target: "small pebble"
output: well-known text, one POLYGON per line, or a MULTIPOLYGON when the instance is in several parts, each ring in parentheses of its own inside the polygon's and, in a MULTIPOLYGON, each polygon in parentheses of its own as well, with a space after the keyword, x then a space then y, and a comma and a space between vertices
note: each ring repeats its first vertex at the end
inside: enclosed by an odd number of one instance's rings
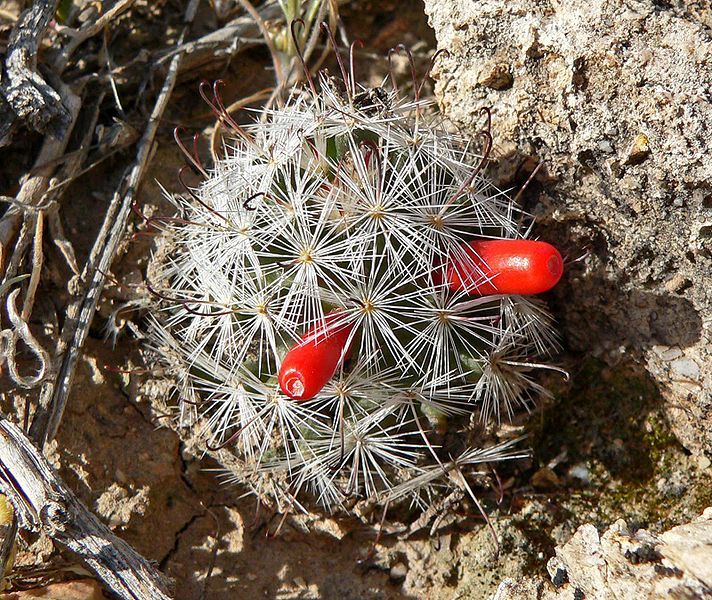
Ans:
POLYGON ((641 163, 649 157, 651 150, 649 143, 649 138, 644 134, 640 133, 635 137, 628 154, 627 164, 636 165, 641 163))
POLYGON ((678 273, 665 283, 664 286, 666 290, 672 293, 678 293, 689 287, 690 283, 691 283, 689 279, 678 273))
POLYGON ((670 366, 674 372, 681 376, 695 381, 699 378, 700 372, 699 366, 692 360, 688 358, 680 358, 672 361, 670 366))
POLYGON ((551 469, 544 467, 535 472, 531 479, 531 483, 534 488, 539 489, 550 489, 559 487, 560 483, 556 474, 551 469))
POLYGON ((652 348, 655 353, 663 360, 667 361, 671 361, 680 357, 683 356, 683 352, 679 347, 675 346, 670 347, 661 345, 657 345, 652 348))
POLYGON ((407 566, 402 562, 397 562, 391 567, 389 575, 390 579, 395 582, 399 582, 404 580, 407 574, 407 566))
POLYGON ((698 469, 702 471, 707 469, 712 465, 712 461, 708 457, 704 455, 700 455, 697 460, 697 463, 698 469))
POLYGON ((603 140, 599 142, 598 143, 598 148, 603 152, 608 154, 612 154, 614 151, 614 149, 611 143, 607 140, 603 140))
POLYGON ((590 484, 590 472, 588 468, 583 464, 577 464, 568 471, 568 475, 572 478, 579 479, 582 483, 586 484, 590 484))

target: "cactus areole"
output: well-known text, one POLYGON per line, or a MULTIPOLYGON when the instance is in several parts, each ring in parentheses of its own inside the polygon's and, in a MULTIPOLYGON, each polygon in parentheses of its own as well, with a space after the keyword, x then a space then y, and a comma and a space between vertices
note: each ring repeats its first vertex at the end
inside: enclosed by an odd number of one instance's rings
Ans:
POLYGON ((335 511, 353 505, 353 499, 404 500, 423 506, 435 491, 459 485, 447 475, 456 467, 465 477, 479 465, 522 456, 513 439, 492 445, 471 423, 509 418, 545 390, 536 382, 535 370, 547 366, 541 358, 558 347, 551 320, 542 302, 530 296, 550 289, 562 275, 561 255, 547 243, 523 239, 521 210, 488 180, 483 172, 492 140, 487 130, 483 148, 449 128, 425 100, 404 97, 394 85, 370 89, 356 84, 353 72, 342 69, 339 79, 324 72, 281 104, 265 108, 249 123, 239 124, 226 112, 216 84, 210 104, 231 131, 225 134, 224 155, 210 167, 180 144, 202 181, 171 197, 180 215, 154 222, 164 230, 164 244, 152 262, 148 278, 158 300, 150 318, 149 344, 174 378, 178 389, 177 424, 182 431, 195 426, 211 451, 217 450, 229 475, 281 510, 303 509, 315 503, 335 511))

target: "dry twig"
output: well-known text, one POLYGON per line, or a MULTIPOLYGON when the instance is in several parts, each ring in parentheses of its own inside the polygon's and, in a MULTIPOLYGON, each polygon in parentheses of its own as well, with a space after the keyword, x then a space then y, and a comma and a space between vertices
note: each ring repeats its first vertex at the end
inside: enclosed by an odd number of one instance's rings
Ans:
MULTIPOLYGON (((67 316, 60 340, 61 361, 55 380, 44 385, 40 395, 39 407, 30 429, 30 435, 41 446, 55 436, 65 408, 74 373, 74 368, 87 335, 105 281, 105 273, 109 270, 125 228, 132 203, 149 159, 158 125, 169 99, 177 78, 181 57, 179 53, 173 57, 165 80, 138 147, 136 160, 123 179, 113 197, 102 226, 82 275, 82 280, 86 282, 85 292, 67 308, 67 316)), ((181 42, 187 30, 187 25, 181 37, 181 42)))
MULTIPOLYGON (((181 64, 181 72, 193 71, 209 63, 229 59, 238 52, 248 47, 262 43, 259 27, 249 15, 243 15, 231 21, 219 29, 189 42, 179 44, 161 57, 160 62, 166 61, 178 54, 184 55, 181 64)), ((281 14, 281 9, 276 1, 271 0, 258 7, 257 11, 263 21, 267 21, 278 18, 281 14)))
POLYGON ((56 10, 58 0, 37 0, 30 9, 23 13, 17 21, 10 36, 0 86, 0 147, 7 145, 10 140, 12 130, 18 118, 37 131, 49 134, 57 140, 65 136, 72 123, 71 112, 63 103, 59 95, 44 79, 37 71, 37 54, 40 42, 56 10))
POLYGON ((171 596, 169 580, 158 571, 124 541, 117 537, 88 510, 58 476, 47 460, 17 426, 0 418, 0 489, 11 500, 20 525, 23 529, 46 532, 53 540, 73 553, 119 598, 130 600, 168 600, 171 596))
POLYGON ((35 162, 35 167, 32 174, 24 181, 15 199, 14 205, 10 207, 0 221, 0 268, 2 268, 12 242, 27 210, 36 209, 40 206, 44 195, 48 188, 54 169, 54 161, 63 156, 68 142, 69 134, 75 123, 81 106, 81 100, 69 87, 63 84, 59 84, 58 89, 63 104, 69 112, 70 124, 64 136, 59 140, 49 137, 45 138, 42 148, 35 162))
MULTIPOLYGON (((129 7, 132 2, 122 1, 94 23, 79 30, 60 54, 54 76, 61 101, 70 118, 61 140, 46 138, 33 169, 0 222, 0 267, 19 229, 20 233, 9 259, 0 294, 4 295, 19 278, 15 276, 33 242, 32 269, 21 310, 16 307, 20 289, 13 290, 8 296, 7 311, 12 327, 2 332, 0 350, 11 377, 22 387, 34 387, 44 381, 29 435, 40 448, 55 435, 61 419, 78 354, 85 339, 103 284, 103 275, 113 260, 128 217, 128 212, 150 156, 158 124, 176 80, 181 54, 175 56, 138 148, 135 164, 128 171, 114 197, 83 274, 86 290, 69 308, 58 349, 59 365, 55 364, 33 336, 27 324, 33 305, 43 259, 42 240, 46 221, 57 245, 74 271, 78 270, 71 245, 63 234, 55 200, 61 186, 51 184, 51 178, 58 164, 64 163, 63 174, 66 180, 74 180, 86 158, 97 121, 101 100, 96 103, 79 151, 64 156, 69 134, 77 120, 81 106, 80 98, 58 78, 73 50, 82 41, 102 30, 110 18, 129 7), (21 339, 36 356, 40 364, 37 374, 28 378, 20 374, 15 363, 15 346, 21 339)), ((14 425, 0 420, 0 487, 11 496, 22 526, 31 529, 41 527, 56 541, 82 558, 107 587, 122 598, 168 598, 166 580, 126 544, 116 538, 79 502, 50 469, 40 454, 14 425)), ((47 12, 41 12, 35 32, 35 52, 46 26, 47 12)), ((0 549, 0 564, 4 569, 15 534, 0 549)), ((53 14, 56 3, 38 2, 34 5, 53 14)), ((198 0, 192 0, 185 14, 192 20, 198 0)), ((14 517, 9 532, 16 532, 18 522, 14 517)))
POLYGON ((63 47, 61 52, 57 56, 53 64, 54 71, 58 73, 62 73, 72 55, 79 45, 100 32, 113 20, 126 11, 134 4, 135 0, 120 0, 94 21, 85 25, 81 28, 77 30, 68 27, 58 26, 56 28, 58 32, 71 38, 69 42, 63 47))

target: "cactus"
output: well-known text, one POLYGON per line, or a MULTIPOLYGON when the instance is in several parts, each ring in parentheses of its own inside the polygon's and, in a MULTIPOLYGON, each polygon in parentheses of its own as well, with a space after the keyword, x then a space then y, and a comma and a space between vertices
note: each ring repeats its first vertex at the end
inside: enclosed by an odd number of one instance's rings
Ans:
POLYGON ((453 132, 420 98, 402 99, 397 88, 362 88, 344 68, 340 79, 322 72, 305 90, 296 90, 282 106, 264 109, 252 123, 239 126, 223 111, 217 88, 212 103, 233 131, 224 144, 225 155, 208 171, 193 157, 194 167, 205 174, 204 182, 184 195, 171 196, 180 217, 161 220, 166 245, 152 264, 151 286, 158 298, 150 317, 150 344, 174 375, 180 391, 179 424, 196 428, 232 477, 283 511, 318 504, 331 511, 343 508, 349 498, 426 503, 436 489, 463 485, 453 472, 469 472, 472 465, 523 456, 513 440, 480 449, 472 423, 511 417, 519 407, 530 408, 532 396, 543 391, 530 372, 543 365, 532 358, 557 348, 551 319, 540 301, 516 295, 482 295, 448 283, 453 264, 491 291, 498 278, 467 244, 474 240, 523 239, 520 210, 482 174, 492 137, 484 131, 485 152, 479 155, 472 142, 453 132), (292 377, 313 379, 288 379, 281 367, 289 361, 292 377))

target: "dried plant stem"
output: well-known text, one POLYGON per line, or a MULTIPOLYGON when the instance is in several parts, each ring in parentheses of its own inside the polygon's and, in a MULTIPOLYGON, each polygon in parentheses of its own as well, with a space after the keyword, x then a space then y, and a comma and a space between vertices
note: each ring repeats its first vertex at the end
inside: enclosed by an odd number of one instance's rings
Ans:
MULTIPOLYGON (((166 600, 172 597, 169 580, 121 539, 117 537, 90 512, 58 476, 47 460, 17 426, 0 418, 0 489, 11 501, 19 524, 25 529, 45 532, 56 542, 76 555, 104 584, 117 597, 129 600, 147 599, 166 600)), ((1 558, 10 552, 3 545, 1 558)))
POLYGON ((0 268, 2 268, 7 252, 23 218, 23 214, 26 207, 38 207, 49 186, 50 180, 54 171, 54 162, 63 156, 68 142, 70 132, 78 116, 81 105, 81 100, 68 86, 60 85, 58 91, 62 99, 62 102, 69 112, 71 121, 66 134, 58 140, 48 136, 46 137, 41 150, 35 162, 34 174, 24 181, 21 188, 16 197, 15 205, 10 207, 0 221, 0 268))
POLYGON ((2 350, 10 376, 17 385, 24 388, 34 388, 48 376, 51 363, 50 356, 32 334, 26 321, 22 319, 16 305, 16 301, 20 291, 16 289, 9 294, 6 305, 7 311, 12 327, 0 332, 0 341, 2 345, 2 350), (36 357, 40 365, 37 374, 33 376, 24 376, 19 373, 15 360, 16 345, 18 340, 22 340, 36 357))
POLYGON ((4 19, 8 21, 13 23, 17 21, 18 17, 18 15, 10 11, 3 8, 0 8, 0 19, 4 19))
MULTIPOLYGON (((181 71, 193 71, 208 63, 213 63, 217 60, 229 58, 245 47, 261 43, 260 31, 257 25, 249 15, 244 15, 231 21, 218 30, 209 33, 200 38, 178 45, 162 56, 159 62, 168 61, 178 54, 182 54, 184 57, 181 63, 181 71)), ((263 21, 268 21, 279 17, 281 10, 278 3, 274 1, 267 1, 257 10, 263 21)))
POLYGON ((24 298, 22 311, 20 317, 25 322, 29 319, 34 303, 35 297, 39 283, 40 275, 44 257, 42 246, 44 227, 44 217, 43 212, 38 211, 34 218, 35 222, 35 228, 33 240, 33 255, 31 275, 28 288, 24 298))
MULTIPOLYGON (((69 135, 68 133, 61 141, 47 136, 39 155, 35 162, 36 168, 33 175, 26 179, 11 206, 0 221, 0 269, 8 250, 20 227, 20 233, 3 276, 3 292, 9 292, 10 288, 8 284, 16 275, 31 243, 33 243, 32 270, 28 288, 19 313, 16 308, 16 300, 20 290, 16 290, 8 297, 7 308, 12 327, 2 331, 3 356, 13 381, 22 387, 33 388, 52 375, 52 367, 49 354, 32 334, 27 324, 31 314, 43 264, 44 211, 56 209, 55 203, 44 203, 54 169, 54 162, 63 156, 69 135), (14 360, 18 340, 27 344, 39 362, 38 374, 34 376, 22 376, 14 360)), ((73 128, 80 110, 81 100, 69 87, 59 83, 57 88, 71 119, 69 130, 73 128)), ((57 219, 50 217, 50 230, 61 237, 55 241, 71 266, 76 270, 76 263, 71 245, 62 235, 61 226, 57 227, 57 219)))
MULTIPOLYGON (((308 62, 318 43, 321 31, 319 24, 325 22, 327 11, 329 11, 328 23, 332 26, 336 23, 336 18, 338 14, 338 3, 332 0, 320 0, 319 9, 315 19, 308 20, 306 24, 300 19, 287 25, 293 28, 295 23, 301 22, 306 27, 312 26, 302 51, 301 62, 305 70, 309 69, 310 73, 303 73, 308 79, 314 75, 327 56, 330 50, 327 44, 316 64, 312 68, 307 67, 308 62)), ((299 61, 296 55, 301 51, 294 46, 299 43, 294 39, 292 30, 291 47, 294 53, 283 77, 275 88, 271 96, 265 104, 266 108, 272 107, 276 101, 282 101, 285 90, 292 84, 295 83, 294 72, 299 61)), ((297 80, 300 75, 297 71, 297 80)))
POLYGON ((58 32, 71 38, 70 42, 66 44, 55 60, 53 66, 54 70, 58 73, 63 72, 70 58, 78 46, 101 31, 113 20, 126 11, 134 4, 135 0, 119 0, 110 8, 93 22, 87 24, 77 30, 67 27, 57 26, 58 32))
POLYGON ((271 34, 267 29, 265 22, 262 17, 249 0, 237 0, 239 3, 252 18, 259 28, 265 43, 270 53, 275 71, 275 79, 278 85, 283 81, 283 67, 280 55, 274 45, 271 34))
MULTIPOLYGON (((181 57, 179 53, 172 59, 165 80, 145 129, 144 135, 138 145, 137 157, 115 193, 81 278, 86 282, 85 292, 67 308, 67 316, 60 340, 61 361, 55 381, 46 383, 40 395, 40 405, 29 432, 40 446, 55 436, 63 414, 73 377, 75 364, 87 335, 104 283, 105 276, 114 258, 128 219, 132 203, 149 159, 158 126, 171 94, 177 78, 181 57)), ((184 38, 185 30, 179 42, 184 38)))

